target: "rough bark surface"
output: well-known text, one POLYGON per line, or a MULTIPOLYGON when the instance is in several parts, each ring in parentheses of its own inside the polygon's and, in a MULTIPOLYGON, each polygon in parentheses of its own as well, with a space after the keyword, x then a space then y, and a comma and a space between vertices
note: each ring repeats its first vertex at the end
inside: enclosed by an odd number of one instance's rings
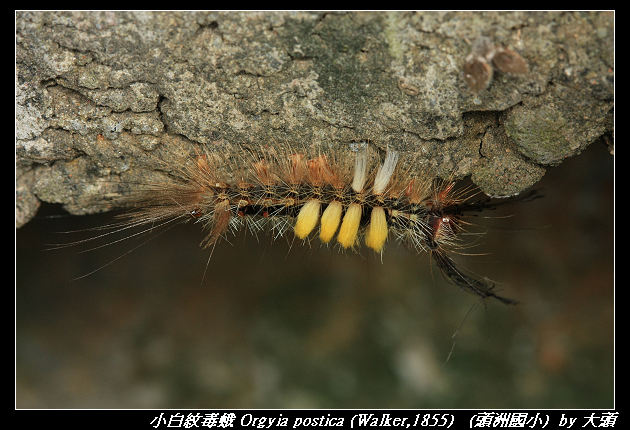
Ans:
POLYGON ((530 187, 542 177, 546 169, 579 152, 594 141, 613 134, 614 82, 614 14, 606 12, 583 13, 537 12, 498 13, 446 12, 414 13, 279 13, 25 12, 16 14, 16 225, 21 226, 34 216, 41 201, 60 203, 73 214, 103 211, 105 201, 124 193, 127 187, 146 182, 166 165, 175 165, 181 153, 193 153, 195 145, 339 145, 368 140, 380 148, 391 147, 411 155, 420 169, 429 169, 439 175, 470 176, 488 196, 512 196, 530 187), (525 57, 530 72, 522 78, 496 73, 490 86, 476 97, 466 86, 461 73, 473 39, 481 34, 525 57))

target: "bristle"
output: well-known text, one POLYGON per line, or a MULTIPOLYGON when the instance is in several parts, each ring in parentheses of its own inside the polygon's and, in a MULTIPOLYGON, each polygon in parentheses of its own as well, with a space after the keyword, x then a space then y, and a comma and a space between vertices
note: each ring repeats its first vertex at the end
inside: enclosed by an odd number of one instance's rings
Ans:
POLYGON ((385 161, 379 168, 376 175, 374 182, 373 193, 379 195, 383 193, 386 189, 395 171, 398 160, 398 152, 388 150, 385 161))
POLYGON ((341 202, 337 201, 332 201, 327 207, 322 215, 321 220, 320 240, 324 243, 330 242, 337 230, 341 221, 341 217, 343 210, 343 206, 341 202))
POLYGON ((354 177, 352 184, 352 189, 358 193, 362 192, 366 182, 368 175, 367 168, 368 170, 368 147, 366 146, 363 150, 357 151, 356 157, 354 177))
POLYGON ((349 206, 344 217, 337 239, 339 243, 345 249, 352 247, 357 243, 358 233, 360 225, 362 212, 361 204, 353 203, 349 205, 349 206))
POLYGON ((410 180, 404 190, 404 194, 411 204, 416 205, 426 200, 431 192, 431 181, 426 179, 422 180, 416 177, 410 180))
POLYGON ((203 244, 205 248, 214 244, 226 233, 229 226, 230 225, 231 213, 229 209, 229 200, 223 200, 215 205, 214 209, 213 218, 211 224, 211 231, 205 239, 203 244))
POLYGON ((388 225, 384 209, 381 207, 376 207, 372 210, 370 223, 367 228, 365 239, 365 245, 372 249, 375 251, 380 253, 387 239, 388 233, 388 225))
POLYGON ((318 187, 322 185, 325 181, 325 163, 321 156, 314 159, 308 161, 309 180, 311 184, 318 187))
POLYGON ((304 180, 306 173, 306 167, 305 156, 302 154, 290 154, 290 167, 289 172, 287 176, 287 182, 292 185, 296 185, 300 183, 304 180))
POLYGON ((319 200, 313 199, 304 204, 297 217, 297 220, 294 229, 295 235, 300 239, 306 238, 314 229, 316 227, 319 220, 320 208, 321 204, 319 200))
POLYGON ((266 160, 260 160, 260 161, 253 163, 253 168, 256 174, 258 181, 265 186, 269 186, 273 185, 276 181, 274 176, 270 169, 270 163, 266 160))

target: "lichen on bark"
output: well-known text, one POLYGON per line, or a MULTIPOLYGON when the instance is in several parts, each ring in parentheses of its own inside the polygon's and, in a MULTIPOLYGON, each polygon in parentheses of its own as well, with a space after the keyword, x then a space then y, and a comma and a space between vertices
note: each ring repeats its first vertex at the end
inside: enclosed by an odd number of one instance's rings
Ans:
POLYGON ((487 195, 506 196, 517 194, 534 184, 550 166, 579 153, 586 145, 612 133, 614 60, 613 13, 604 12, 498 12, 386 12, 317 13, 305 12, 21 12, 16 15, 16 152, 17 156, 16 223, 21 226, 35 214, 40 201, 61 203, 72 213, 90 213, 108 207, 103 202, 150 175, 163 174, 165 160, 188 147, 233 143, 253 145, 339 145, 368 140, 380 148, 391 147, 408 154, 423 168, 441 175, 469 176, 487 195), (531 70, 524 78, 497 74, 488 88, 476 97, 462 79, 463 64, 472 40, 480 34, 524 56, 531 70))

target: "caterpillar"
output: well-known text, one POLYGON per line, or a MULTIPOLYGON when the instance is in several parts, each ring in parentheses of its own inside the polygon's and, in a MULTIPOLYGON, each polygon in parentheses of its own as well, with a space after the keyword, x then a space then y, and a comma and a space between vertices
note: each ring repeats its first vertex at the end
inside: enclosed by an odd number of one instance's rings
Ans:
POLYGON ((176 223, 194 222, 201 225, 205 235, 200 246, 214 250, 216 244, 243 229, 252 234, 267 233, 274 239, 284 237, 310 244, 318 241, 324 246, 357 252, 364 246, 382 255, 388 241, 398 243, 415 253, 429 252, 439 269, 448 281, 483 299, 495 299, 505 304, 516 304, 518 301, 496 295, 492 282, 467 275, 457 265, 448 253, 468 246, 461 238, 467 227, 464 217, 468 214, 515 201, 538 197, 536 191, 511 199, 470 201, 475 191, 468 188, 457 192, 453 178, 442 180, 427 172, 414 170, 414 160, 408 160, 395 150, 376 150, 368 143, 355 143, 343 149, 321 146, 300 152, 289 146, 278 148, 234 146, 204 147, 177 169, 181 180, 167 184, 146 184, 123 199, 119 204, 133 210, 118 216, 118 221, 105 227, 120 230, 144 226, 151 230, 176 223))

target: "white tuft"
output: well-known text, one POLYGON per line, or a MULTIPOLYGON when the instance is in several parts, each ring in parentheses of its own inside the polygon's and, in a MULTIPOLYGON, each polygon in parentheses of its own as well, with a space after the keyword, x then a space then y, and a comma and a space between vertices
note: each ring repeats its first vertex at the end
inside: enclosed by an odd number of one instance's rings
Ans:
POLYGON ((354 177, 352 185, 353 190, 358 193, 362 192, 367 178, 368 156, 368 146, 366 145, 363 150, 359 150, 356 157, 354 177))
POLYGON ((385 161, 379 168, 374 181, 373 194, 382 194, 386 189, 394 173, 397 163, 399 157, 399 153, 395 151, 388 150, 385 161))

